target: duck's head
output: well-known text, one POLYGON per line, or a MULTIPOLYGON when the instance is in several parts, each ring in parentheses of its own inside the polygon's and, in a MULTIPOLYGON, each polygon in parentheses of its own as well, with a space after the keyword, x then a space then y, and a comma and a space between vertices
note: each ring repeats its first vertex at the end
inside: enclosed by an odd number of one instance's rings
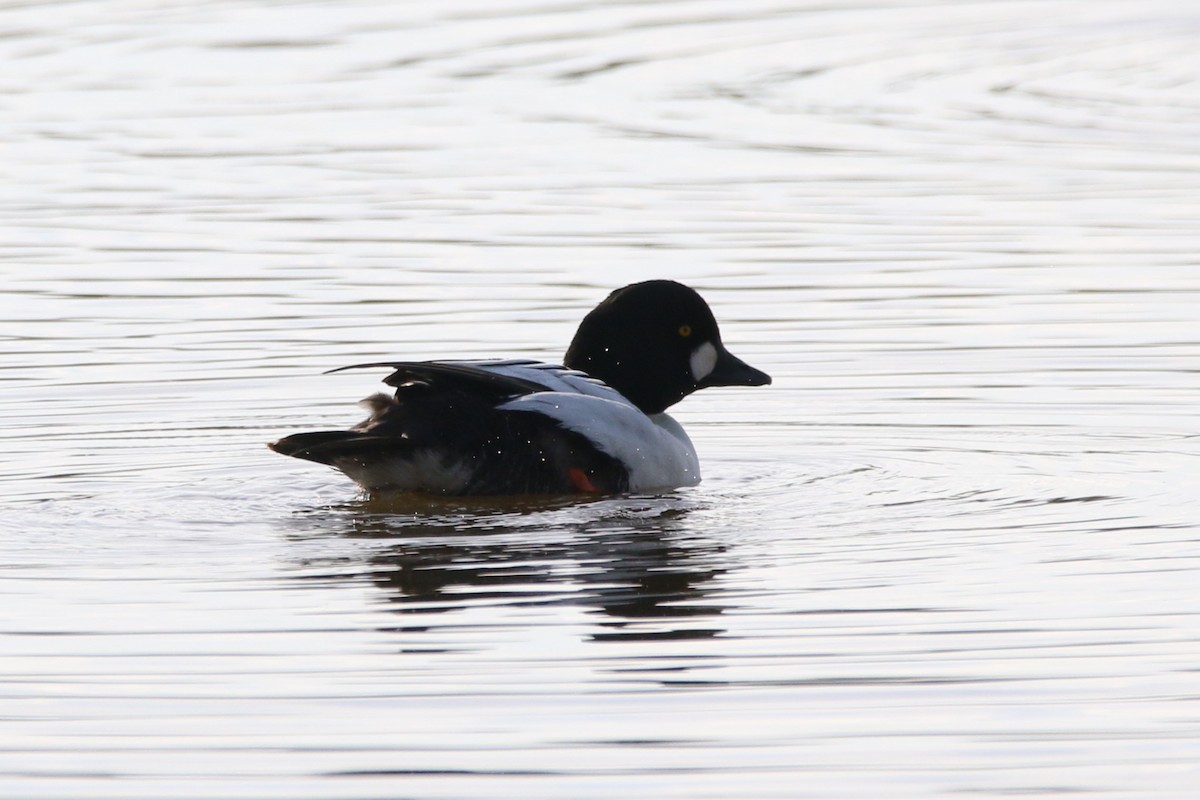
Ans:
POLYGON ((620 392, 646 414, 659 413, 698 389, 714 386, 754 386, 771 384, 771 377, 729 353, 722 343, 718 325, 706 301, 694 290, 672 280, 653 280, 629 285, 613 292, 583 319, 567 352, 564 365, 588 373, 620 392))

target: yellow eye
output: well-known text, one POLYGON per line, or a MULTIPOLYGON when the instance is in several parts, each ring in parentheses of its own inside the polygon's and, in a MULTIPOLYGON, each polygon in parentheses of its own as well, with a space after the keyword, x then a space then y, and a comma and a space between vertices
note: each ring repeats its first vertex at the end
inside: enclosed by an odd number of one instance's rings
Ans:
POLYGON ((685 338, 690 336, 692 333, 692 329, 690 325, 685 324, 678 327, 678 333, 680 336, 685 338))

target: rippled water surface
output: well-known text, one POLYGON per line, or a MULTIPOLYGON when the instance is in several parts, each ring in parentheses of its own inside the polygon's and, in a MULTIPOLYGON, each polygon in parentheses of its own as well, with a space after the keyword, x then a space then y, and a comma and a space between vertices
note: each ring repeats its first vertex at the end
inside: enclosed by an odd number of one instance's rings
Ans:
POLYGON ((0 4, 0 382, 0 634, 0 796, 15 798, 601 798, 1194 797, 1200 784, 1200 529, 1197 518, 1200 333, 1200 10, 1181 2, 582 2, 113 2, 0 4), (714 306, 730 349, 776 378, 771 388, 706 390, 675 409, 700 450, 706 480, 694 490, 594 500, 366 502, 340 474, 270 453, 262 444, 285 433, 353 424, 377 376, 322 370, 382 358, 560 356, 580 316, 614 287, 646 277, 673 277, 699 288, 714 306))

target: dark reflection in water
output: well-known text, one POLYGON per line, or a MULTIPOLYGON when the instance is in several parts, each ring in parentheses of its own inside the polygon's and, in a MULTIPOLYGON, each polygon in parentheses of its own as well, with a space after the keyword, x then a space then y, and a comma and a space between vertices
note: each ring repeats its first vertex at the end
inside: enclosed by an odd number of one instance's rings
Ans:
POLYGON ((672 624, 720 615, 727 608, 714 600, 713 579, 727 570, 721 565, 727 549, 720 543, 696 536, 687 525, 689 506, 678 498, 586 501, 551 499, 497 500, 471 503, 412 497, 383 503, 369 500, 303 515, 303 536, 350 540, 365 547, 342 548, 304 561, 305 580, 371 580, 400 614, 449 613, 482 603, 516 606, 568 603, 590 608, 601 614, 604 631, 591 634, 594 640, 708 638, 724 633, 723 627, 672 624))

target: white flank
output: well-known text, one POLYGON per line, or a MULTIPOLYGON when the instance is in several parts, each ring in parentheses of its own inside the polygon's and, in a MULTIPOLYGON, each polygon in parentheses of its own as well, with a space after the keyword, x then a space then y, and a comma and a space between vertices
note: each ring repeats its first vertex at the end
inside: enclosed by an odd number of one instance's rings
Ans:
MULTIPOLYGON (((582 435, 602 452, 619 460, 629 470, 630 491, 649 491, 696 485, 701 481, 699 463, 691 442, 681 425, 666 414, 646 415, 621 394, 604 383, 581 372, 546 363, 524 360, 455 362, 494 373, 525 380, 545 387, 547 391, 520 396, 500 405, 499 409, 543 414, 556 420, 567 429, 582 435)), ((714 345, 700 345, 692 359, 693 373, 700 365, 706 376, 714 368, 717 357, 714 345)))
POLYGON ((697 383, 701 382, 710 375, 716 365, 718 358, 717 350, 711 342, 705 342, 694 350, 689 360, 690 370, 693 378, 697 383))
POLYGON ((629 471, 630 491, 645 491, 697 485, 700 481, 699 463, 692 444, 680 424, 666 414, 647 416, 618 393, 604 386, 615 399, 588 394, 557 392, 536 393, 516 398, 498 407, 504 410, 540 413, 556 420, 566 428, 584 436, 601 451, 619 460, 629 471))

